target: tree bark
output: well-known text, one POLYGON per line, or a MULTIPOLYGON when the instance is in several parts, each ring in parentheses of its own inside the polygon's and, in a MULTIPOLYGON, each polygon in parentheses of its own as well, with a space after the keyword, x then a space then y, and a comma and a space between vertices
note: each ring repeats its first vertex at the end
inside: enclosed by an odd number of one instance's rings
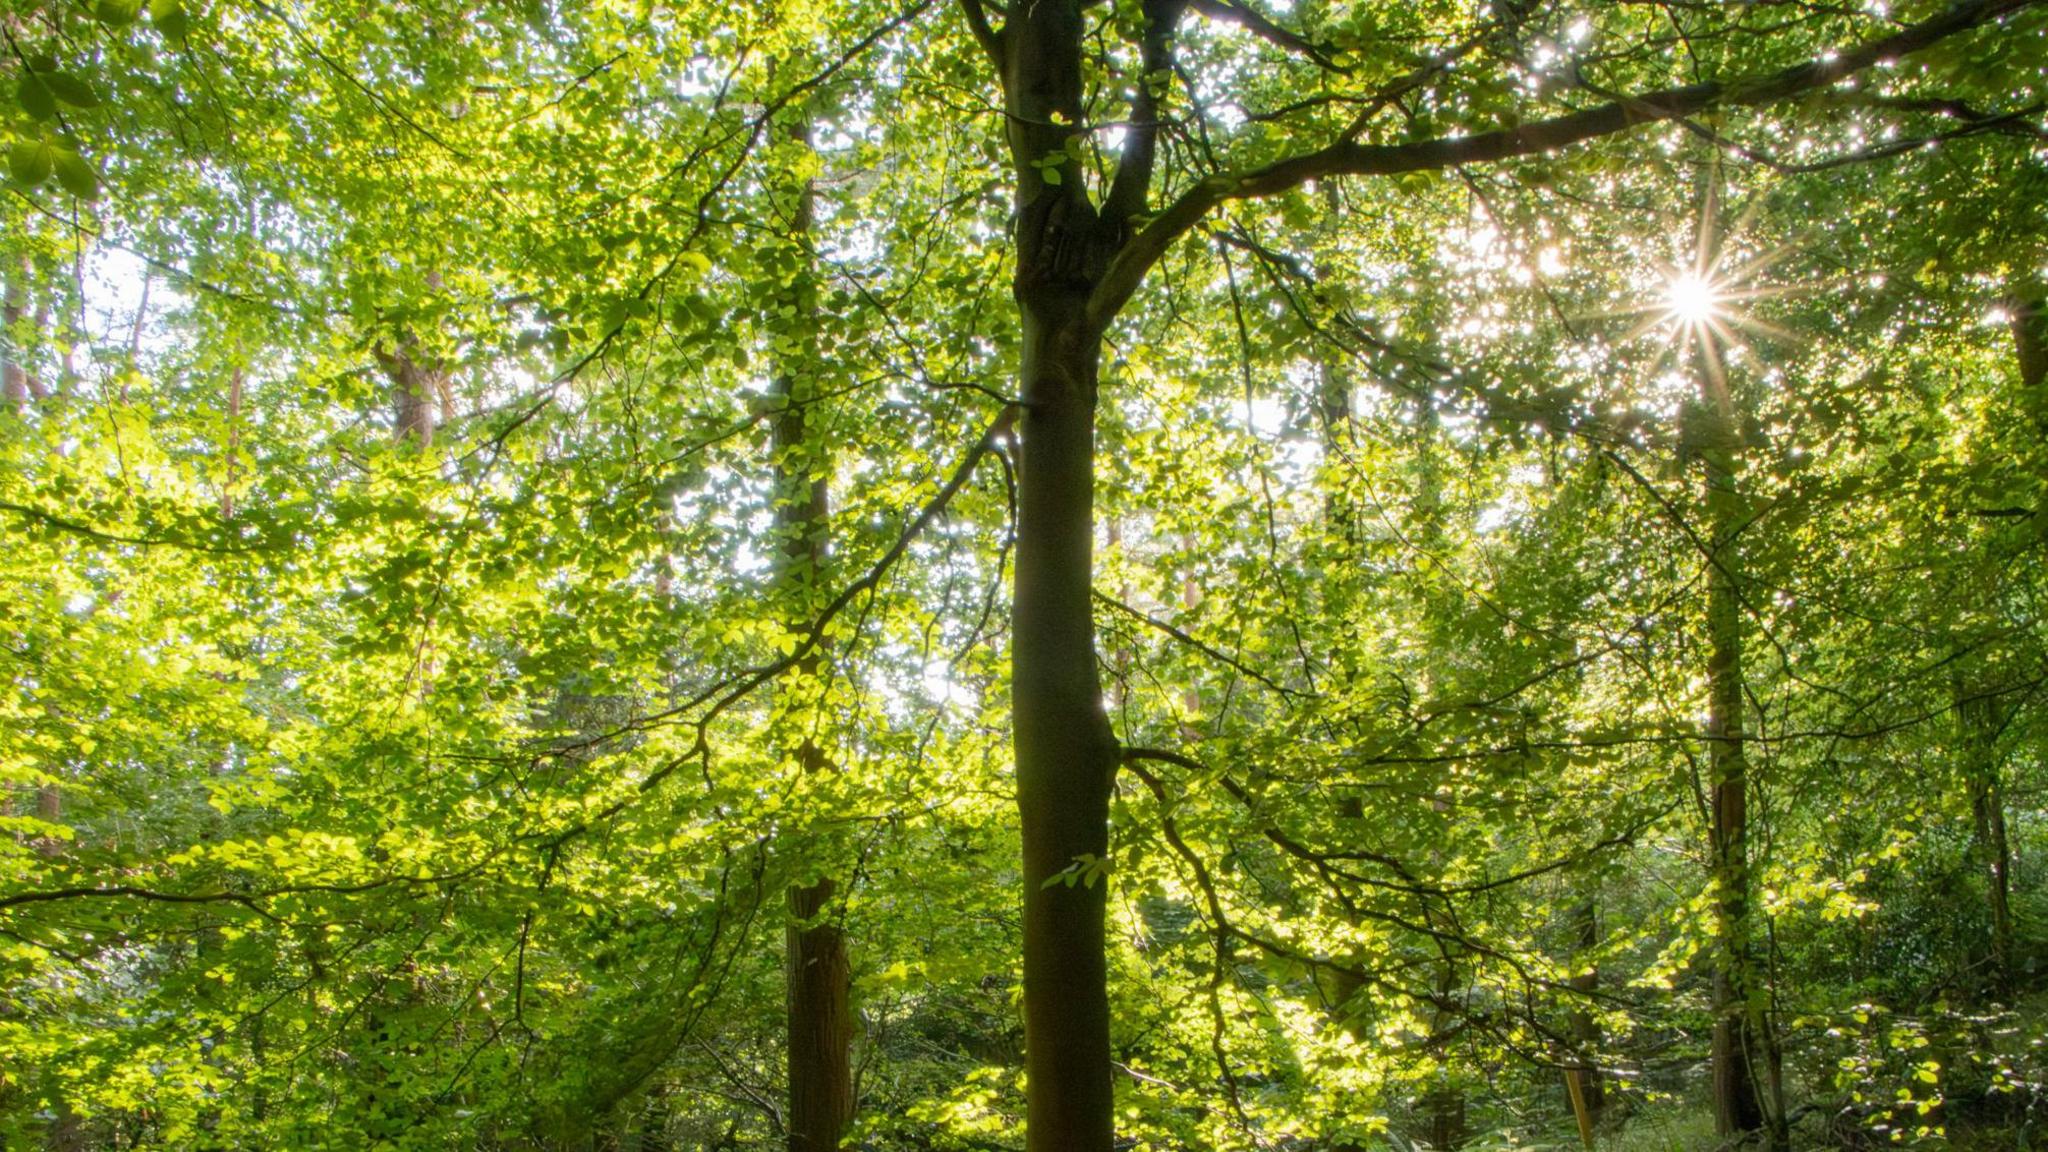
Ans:
MULTIPOLYGON (((1414 437, 1417 465, 1411 516, 1415 522, 1414 533, 1427 553, 1441 555, 1446 551, 1441 469, 1435 452, 1441 424, 1433 396, 1421 399, 1414 437)), ((1424 1099, 1429 1147, 1441 1152, 1462 1148, 1469 1138, 1466 1092, 1452 1064, 1450 1046, 1440 1040, 1430 1046, 1439 1064, 1438 1081, 1424 1099)), ((1432 1014, 1431 1032, 1440 1037, 1450 1034, 1456 1020, 1449 1009, 1462 985, 1462 973, 1449 943, 1439 942, 1444 952, 1437 964, 1436 986, 1437 1004, 1432 1014)), ((1433 910, 1426 912, 1426 923, 1449 936, 1456 935, 1456 921, 1433 910)), ((1449 822, 1453 805, 1446 796, 1431 799, 1431 808, 1449 822)), ((1445 859, 1441 850, 1431 852, 1430 864, 1434 874, 1442 874, 1445 859)))
POLYGON ((421 448, 430 447, 437 429, 437 416, 441 410, 440 400, 445 384, 445 370, 438 365, 421 361, 416 343, 408 339, 394 352, 385 352, 380 346, 374 353, 391 383, 394 418, 394 438, 421 448))
POLYGON ((240 440, 241 413, 244 393, 244 370, 238 366, 231 370, 226 410, 226 442, 224 447, 220 502, 220 513, 223 520, 232 520, 235 512, 234 489, 238 474, 238 455, 240 440))
POLYGON ((2044 292, 2038 284, 2015 287, 2008 300, 2007 312, 2023 389, 2027 392, 2026 399, 2038 422, 2048 421, 2048 396, 2042 396, 2043 387, 2048 387, 2048 301, 2044 301, 2044 292))
POLYGON ((1468 1138, 1467 1106, 1465 1093, 1456 1083, 1448 1080, 1430 1089, 1425 1103, 1428 1120, 1428 1146, 1435 1152, 1449 1152, 1463 1147, 1468 1138))
MULTIPOLYGON (((791 191, 786 208, 790 234, 773 272, 784 286, 777 294, 769 326, 778 350, 778 369, 770 387, 778 411, 772 428, 775 515, 781 541, 774 578, 790 607, 790 627, 806 628, 816 608, 829 531, 829 454, 809 416, 817 394, 816 294, 809 247, 815 209, 813 184, 807 179, 791 191)), ((789 918, 785 943, 788 1105, 786 1131, 788 1152, 836 1152, 855 1109, 851 1070, 850 964, 841 927, 831 919, 834 881, 825 875, 808 884, 792 884, 788 891, 789 918)), ((829 771, 832 766, 823 748, 808 734, 799 737, 794 754, 805 775, 829 771)), ((815 650, 793 670, 806 695, 815 689, 823 656, 815 650)), ((809 121, 799 113, 786 124, 791 143, 809 147, 809 121)))
POLYGON ((1725 1138, 1758 1132, 1766 1150, 1786 1147, 1775 1062, 1770 1053, 1769 1021, 1756 968, 1751 929, 1752 880, 1748 854, 1748 768, 1745 750, 1743 635, 1738 537, 1742 527, 1743 504, 1733 461, 1736 432, 1727 384, 1714 378, 1703 385, 1705 500, 1708 540, 1707 604, 1709 708, 1706 729, 1710 768, 1710 876, 1714 914, 1713 1032, 1711 1053, 1712 1091, 1717 1132, 1725 1138))
MULTIPOLYGON (((1567 1084, 1585 1147, 1594 1147, 1593 1134, 1603 1119, 1606 1101, 1604 1080, 1593 1056, 1603 1040, 1601 1027, 1591 1008, 1591 998, 1599 989, 1598 968, 1589 966, 1569 979, 1569 988, 1586 998, 1569 1012, 1568 1033, 1577 1050, 1576 1063, 1566 1069, 1567 1084)), ((1574 954, 1582 958, 1598 947, 1599 937, 1597 903, 1590 897, 1573 907, 1571 914, 1574 954)))
POLYGON ((1450 1035, 1453 1019, 1448 1008, 1458 993, 1460 982, 1458 966, 1448 953, 1438 962, 1435 986, 1438 1002, 1432 1012, 1430 1053, 1437 1063, 1436 1081, 1425 1094, 1423 1101, 1426 1144, 1435 1152, 1452 1152, 1463 1147, 1469 1138, 1466 1092, 1452 1063, 1450 1045, 1445 1038, 1450 1035))
POLYGON ((1343 348, 1325 349, 1320 359, 1317 399, 1317 414, 1321 434, 1325 474, 1329 483, 1322 509, 1325 524, 1334 541, 1348 553, 1357 546, 1356 513, 1337 462, 1348 458, 1353 446, 1354 432, 1353 404, 1355 388, 1346 359, 1349 353, 1343 348))
POLYGON ((1017 262, 1013 291, 1021 319, 1018 518, 1012 615, 1012 705, 1024 886, 1023 950, 1028 1152, 1110 1152, 1114 1112, 1105 947, 1108 808, 1119 752, 1103 706, 1092 615, 1094 427, 1102 331, 1087 318, 1087 301, 1119 236, 1101 220, 1089 197, 1079 157, 1064 152, 1069 133, 1082 121, 1082 45, 1085 22, 1080 0, 1043 0, 1013 7, 1002 34, 984 36, 1001 68, 1017 197, 1017 262))
POLYGON ((29 402, 33 394, 22 351, 22 320, 27 304, 26 265, 24 260, 8 274, 4 286, 0 286, 0 399, 10 408, 21 408, 29 402))
POLYGON ((1990 973, 1985 988, 1994 996, 2003 996, 2012 990, 2014 941, 2010 894, 2011 849, 2006 827, 2003 774, 1996 744, 2002 720, 1994 697, 1969 691, 1961 682, 1957 687, 1957 710, 1964 761, 1964 773, 1972 811, 1971 865, 1985 880, 1989 921, 1984 962, 1990 973))
POLYGON ((1105 953, 1106 878, 1077 881, 1069 870, 1108 857, 1108 803, 1118 749, 1102 706, 1091 613, 1093 433, 1098 347, 1095 335, 1027 307, 1022 379, 1026 412, 1021 428, 1012 664, 1017 789, 1023 841, 1027 1147, 1033 1152, 1106 1152, 1112 1141, 1113 1095, 1105 953))
MULTIPOLYGON (((46 392, 38 378, 28 370, 22 352, 25 336, 41 339, 44 320, 40 314, 24 323, 27 308, 29 267, 24 258, 9 271, 0 287, 0 405, 0 419, 23 418, 30 402, 45 399, 46 392)), ((61 786, 54 778, 36 787, 36 818, 53 826, 62 822, 63 802, 61 786)), ((38 851, 47 856, 62 855, 66 841, 54 835, 39 837, 35 842, 38 851)))

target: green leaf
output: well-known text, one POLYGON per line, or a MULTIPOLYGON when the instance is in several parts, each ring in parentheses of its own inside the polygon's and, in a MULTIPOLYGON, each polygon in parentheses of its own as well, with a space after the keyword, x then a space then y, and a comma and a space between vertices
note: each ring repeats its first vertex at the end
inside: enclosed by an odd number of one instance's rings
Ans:
POLYGON ((43 77, 31 72, 23 75, 18 88, 18 101, 23 110, 36 120, 49 120, 55 118, 58 111, 56 95, 43 77))
POLYGON ((40 78, 59 101, 77 108, 87 109, 99 107, 102 102, 98 95, 87 82, 76 76, 63 72, 50 72, 40 78))
POLYGON ((55 175, 62 186, 80 199, 90 200, 97 197, 99 189, 99 178, 90 165, 74 150, 57 148, 52 149, 55 175))
POLYGON ((97 19, 111 27, 125 27, 133 23, 139 18, 142 8, 142 0, 97 0, 93 13, 97 19))
POLYGON ((55 160, 53 147, 44 141, 21 141, 11 146, 8 156, 8 165, 11 176, 18 182, 32 188, 48 179, 52 172, 55 160))
POLYGON ((189 33, 189 16, 181 0, 150 0, 149 11, 151 22, 164 37, 174 44, 183 44, 189 33))

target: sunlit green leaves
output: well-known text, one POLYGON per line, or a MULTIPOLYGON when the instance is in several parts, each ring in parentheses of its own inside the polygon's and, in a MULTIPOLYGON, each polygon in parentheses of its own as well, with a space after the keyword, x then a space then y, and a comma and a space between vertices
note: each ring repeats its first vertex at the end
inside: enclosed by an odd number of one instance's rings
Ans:
POLYGON ((149 0, 148 9, 151 23, 166 40, 174 45, 182 45, 186 39, 190 28, 190 17, 182 0, 149 0))
POLYGON ((95 17, 104 24, 114 28, 123 28, 135 22, 141 15, 144 5, 143 0, 94 0, 92 11, 95 17))
POLYGON ((8 163, 10 175, 19 183, 31 187, 41 183, 50 177, 55 168, 56 148, 45 140, 17 141, 8 151, 8 163))

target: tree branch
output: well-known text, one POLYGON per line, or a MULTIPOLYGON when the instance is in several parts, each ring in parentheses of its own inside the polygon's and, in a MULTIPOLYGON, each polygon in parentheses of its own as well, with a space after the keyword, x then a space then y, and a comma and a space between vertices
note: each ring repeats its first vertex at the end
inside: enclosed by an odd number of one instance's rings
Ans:
POLYGON ((1212 19, 1240 26, 1255 36, 1286 51, 1306 57, 1322 69, 1346 74, 1351 70, 1339 66, 1323 48, 1304 36, 1281 26, 1257 11, 1220 0, 1190 0, 1190 8, 1212 19))
POLYGON ((43 526, 52 530, 109 544, 143 547, 169 547, 216 555, 243 555, 278 549, 286 544, 270 539, 261 539, 246 543, 217 543, 200 539, 165 536, 130 535, 99 529, 89 524, 38 508, 9 501, 0 501, 0 511, 43 526))
POLYGON ((670 758, 639 781, 635 791, 541 841, 551 851, 621 813, 638 797, 652 792, 687 763, 708 761, 710 750, 709 726, 718 716, 761 687, 813 656, 823 645, 832 622, 862 595, 871 592, 967 484, 979 464, 1013 428, 1018 409, 1006 406, 966 452, 931 500, 904 526, 888 549, 857 579, 845 586, 802 631, 792 649, 777 659, 726 676, 670 708, 625 723, 589 737, 548 750, 547 755, 558 757, 676 721, 694 712, 695 739, 689 748, 670 758))
POLYGON ((421 877, 390 876, 356 883, 316 883, 282 886, 245 892, 175 893, 131 885, 111 885, 25 891, 0 897, 0 910, 33 904, 97 898, 125 898, 168 904, 233 903, 272 921, 279 919, 262 906, 264 902, 285 896, 310 894, 356 895, 394 886, 409 887, 439 885, 467 879, 481 871, 501 853, 501 849, 488 853, 477 865, 452 874, 421 877))
POLYGON ((1154 168, 1160 127, 1158 111, 1160 93, 1154 78, 1171 79, 1173 64, 1173 37, 1186 0, 1146 0, 1144 7, 1146 25, 1142 34, 1140 75, 1132 102, 1129 141, 1123 150, 1110 188, 1105 196, 1101 217, 1119 230, 1132 226, 1130 220, 1144 211, 1154 168))
POLYGON ((1645 125, 1691 116, 1716 106, 1764 106, 1831 85, 1876 63, 1922 50, 1944 39, 2038 4, 2042 0, 1964 0, 1934 18, 1854 47, 1753 79, 1695 84, 1624 97, 1580 111, 1515 127, 1459 137, 1441 137, 1396 145, 1364 145, 1345 140, 1241 174, 1212 176, 1186 191, 1118 252, 1090 298, 1087 317, 1100 328, 1115 318, 1151 268, 1171 246, 1215 208, 1230 201, 1271 196, 1323 177, 1389 175, 1495 162, 1555 151, 1645 125))
POLYGON ((1092 593, 1097 602, 1114 609, 1138 622, 1162 632, 1175 640, 1252 679, 1283 697, 1299 699, 1314 695, 1290 688, 1278 682, 1166 621, 1160 620, 1097 589, 1092 593))
POLYGON ((1004 73, 1004 34, 991 24, 982 0, 960 0, 961 7, 973 36, 988 56, 998 75, 1004 73))

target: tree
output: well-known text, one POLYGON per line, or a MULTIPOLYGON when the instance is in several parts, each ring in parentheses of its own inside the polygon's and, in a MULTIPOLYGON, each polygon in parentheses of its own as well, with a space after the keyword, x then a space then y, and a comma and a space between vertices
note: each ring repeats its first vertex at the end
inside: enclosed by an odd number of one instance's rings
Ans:
MULTIPOLYGON (((1331 142, 1240 167, 1222 166, 1157 199, 1154 187, 1162 130, 1161 95, 1177 72, 1176 39, 1184 7, 1161 0, 1129 16, 1128 47, 1137 59, 1123 84, 1131 93, 1112 176, 1095 196, 1075 136, 1092 123, 1087 95, 1089 11, 1077 1, 1029 5, 996 26, 979 0, 963 0, 965 15, 1000 79, 1016 201, 1015 297, 1020 315, 1021 456, 1012 685, 1024 858, 1027 1051, 1032 1149, 1108 1149, 1113 1118, 1101 891, 1091 884, 1054 886, 1074 869, 1090 869, 1108 853, 1108 797, 1119 757, 1101 705, 1090 605, 1094 422, 1103 338, 1168 248, 1227 202, 1284 194, 1315 180, 1396 176, 1545 154, 1644 124, 1722 107, 1767 106, 1825 88, 1884 59, 1899 57, 2000 18, 2017 4, 1959 4, 1921 23, 1788 68, 1643 91, 1545 119, 1502 110, 1515 127, 1460 122, 1458 132, 1389 144, 1361 143, 1369 112, 1331 142)), ((1382 89, 1385 104, 1432 79, 1442 65, 1433 61, 1382 89)), ((1280 31, 1286 46, 1322 63, 1314 40, 1280 31)))
MULTIPOLYGON (((819 606, 829 532, 830 450, 808 416, 819 392, 816 374, 818 309, 809 250, 813 191, 811 179, 804 176, 777 209, 790 230, 785 254, 770 269, 786 286, 772 302, 776 368, 768 400, 778 407, 772 432, 777 525, 782 534, 776 575, 796 609, 787 627, 794 631, 805 627, 819 606)), ((833 1152, 852 1114, 850 972, 843 933, 833 918, 834 881, 827 876, 790 886, 787 946, 789 1152, 833 1152)), ((831 766, 813 731, 795 736, 793 754, 805 773, 828 771, 831 766)), ((799 112, 784 130, 798 155, 790 166, 801 172, 810 143, 808 117, 799 112)), ((815 652, 797 665, 797 675, 814 679, 821 673, 822 655, 815 652)), ((786 724, 800 732, 814 726, 801 707, 790 707, 786 724)))

